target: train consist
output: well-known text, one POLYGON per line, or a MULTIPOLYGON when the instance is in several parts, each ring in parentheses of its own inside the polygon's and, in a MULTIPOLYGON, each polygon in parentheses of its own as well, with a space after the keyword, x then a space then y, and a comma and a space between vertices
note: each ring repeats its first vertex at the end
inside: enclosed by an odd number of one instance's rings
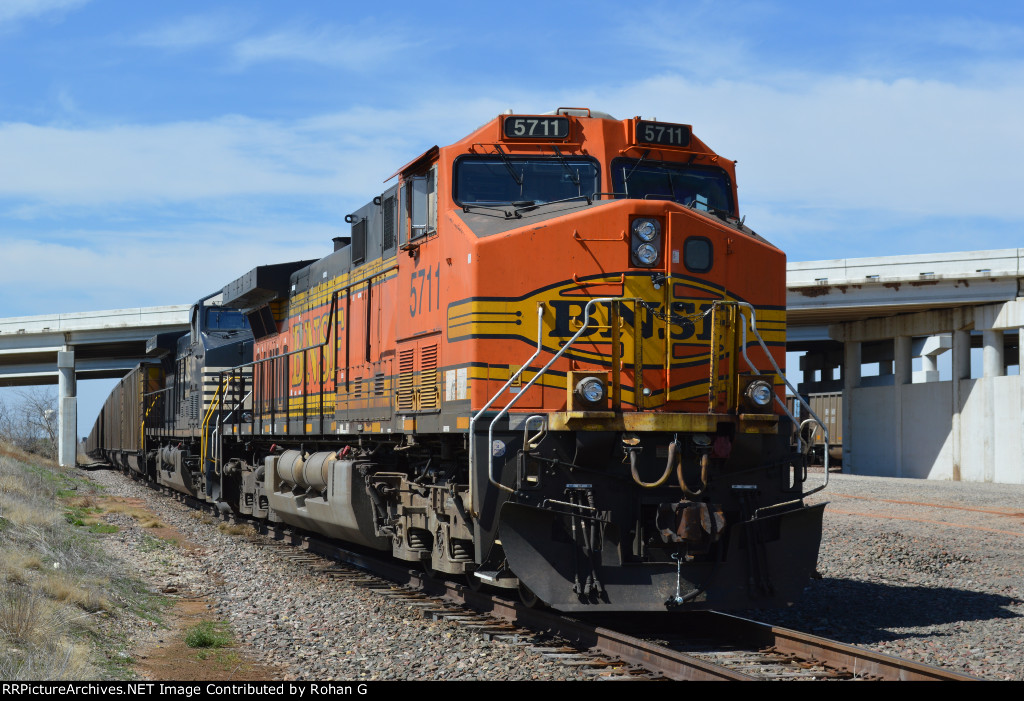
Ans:
POLYGON ((153 338, 151 356, 116 387, 89 438, 89 453, 152 481, 243 514, 316 532, 479 584, 518 590, 524 601, 567 611, 659 611, 782 605, 796 600, 816 564, 824 505, 807 505, 806 467, 788 444, 793 420, 784 406, 785 255, 745 226, 738 210, 734 162, 717 155, 684 125, 565 108, 543 115, 501 114, 451 146, 432 148, 396 171, 394 184, 345 219, 352 229, 325 258, 256 268, 193 306, 190 332, 179 338, 153 338))

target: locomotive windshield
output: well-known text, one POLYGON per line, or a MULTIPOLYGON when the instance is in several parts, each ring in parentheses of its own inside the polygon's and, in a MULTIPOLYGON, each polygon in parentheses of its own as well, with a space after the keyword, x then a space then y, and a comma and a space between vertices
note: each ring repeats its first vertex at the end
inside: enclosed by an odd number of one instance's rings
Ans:
POLYGON ((234 330, 249 329, 248 322, 245 316, 241 311, 234 309, 211 307, 205 309, 205 330, 211 331, 218 330, 234 330))
POLYGON ((704 211, 721 211, 734 214, 731 185, 728 175, 718 168, 697 166, 687 164, 639 159, 616 158, 612 162, 612 174, 613 188, 616 193, 625 193, 626 198, 641 199, 645 198, 671 200, 704 211))
POLYGON ((532 158, 494 156, 462 157, 456 161, 454 180, 454 199, 461 205, 496 205, 527 201, 538 204, 577 197, 588 197, 599 191, 600 176, 597 161, 587 158, 552 157, 532 158))

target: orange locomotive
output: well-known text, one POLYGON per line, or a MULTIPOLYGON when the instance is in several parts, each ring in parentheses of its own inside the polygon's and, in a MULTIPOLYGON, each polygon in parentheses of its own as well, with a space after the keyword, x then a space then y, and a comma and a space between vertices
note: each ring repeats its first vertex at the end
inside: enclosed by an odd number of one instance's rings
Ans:
POLYGON ((256 269, 224 287, 222 304, 246 310, 255 338, 252 362, 220 375, 219 390, 204 406, 200 491, 236 510, 371 547, 478 584, 517 589, 525 600, 564 610, 677 610, 778 605, 795 600, 816 564, 824 505, 806 506, 805 469, 787 445, 792 428, 784 406, 785 256, 739 219, 734 163, 715 154, 684 125, 635 118, 621 121, 588 109, 561 109, 545 115, 502 114, 451 146, 434 147, 397 171, 397 183, 347 218, 352 230, 323 260, 256 269))

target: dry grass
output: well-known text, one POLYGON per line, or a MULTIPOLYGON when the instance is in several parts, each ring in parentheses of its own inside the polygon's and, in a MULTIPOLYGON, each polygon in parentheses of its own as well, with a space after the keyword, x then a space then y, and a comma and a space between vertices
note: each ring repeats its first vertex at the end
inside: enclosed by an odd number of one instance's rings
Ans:
POLYGON ((84 509, 92 509, 99 508, 99 502, 94 495, 89 494, 70 498, 64 500, 68 506, 84 509))
POLYGON ((27 495, 28 491, 23 478, 17 475, 4 474, 6 475, 0 475, 0 494, 10 494, 27 495))
POLYGON ((16 587, 4 593, 0 600, 0 634, 16 645, 39 644, 52 626, 52 609, 46 600, 38 591, 20 587, 16 587))
POLYGON ((43 568, 44 564, 42 560, 37 554, 15 549, 5 548, 0 550, 0 577, 4 581, 14 584, 25 583, 32 579, 32 572, 38 572, 43 568))
POLYGON ((0 443, 0 456, 6 457, 23 463, 44 465, 48 467, 58 467, 56 462, 41 455, 28 452, 16 446, 6 443, 0 443))
POLYGON ((207 513, 199 510, 189 511, 189 517, 201 522, 206 525, 211 525, 217 521, 207 513))
MULTIPOLYGON (((129 601, 131 606, 146 606, 139 590, 102 555, 89 528, 77 527, 99 525, 99 506, 107 500, 97 498, 91 485, 73 470, 60 468, 9 446, 0 444, 0 680, 67 680, 121 677, 126 672, 109 666, 113 655, 99 650, 115 647, 118 643, 108 621, 120 615, 111 601, 129 601), (104 671, 90 663, 92 659, 109 668, 104 671)), ((152 521, 152 515, 137 509, 124 510, 152 521)))
POLYGON ((206 525, 210 525, 216 522, 216 519, 215 519, 207 513, 200 511, 189 511, 189 517, 193 518, 201 523, 206 525))
POLYGON ((14 587, 0 596, 0 639, 15 647, 0 657, 0 678, 7 680, 73 680, 89 678, 95 673, 89 662, 90 653, 88 647, 67 638, 65 632, 76 617, 73 612, 48 600, 40 591, 23 587, 14 587))
POLYGON ((110 602, 94 585, 64 573, 55 573, 46 577, 39 582, 39 588, 48 596, 54 600, 74 605, 85 611, 92 612, 105 611, 110 609, 110 602))
POLYGON ((257 533, 254 527, 248 524, 230 524, 221 522, 218 526, 218 530, 229 535, 240 535, 253 536, 257 533))
POLYGON ((38 506, 30 502, 11 498, 5 495, 0 497, 0 515, 12 524, 18 527, 28 529, 39 529, 52 528, 61 521, 61 514, 53 509, 42 506, 38 506))
POLYGON ((106 513, 127 515, 139 521, 147 520, 153 518, 153 514, 146 509, 135 505, 110 499, 104 499, 99 502, 98 506, 106 513))

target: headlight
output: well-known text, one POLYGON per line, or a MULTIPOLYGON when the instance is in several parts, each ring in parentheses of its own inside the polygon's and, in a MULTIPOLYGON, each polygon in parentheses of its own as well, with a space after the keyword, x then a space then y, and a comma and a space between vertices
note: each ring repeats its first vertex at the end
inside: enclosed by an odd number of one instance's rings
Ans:
POLYGON ((761 408, 767 407, 771 404, 774 394, 772 386, 767 382, 760 379, 749 384, 745 391, 746 398, 754 405, 761 408))
POLYGON ((645 243, 636 248, 635 255, 638 261, 645 265, 651 265, 658 259, 658 251, 656 247, 649 243, 645 243))
POLYGON ((638 219, 633 222, 633 232, 638 238, 645 242, 651 242, 659 233, 660 225, 656 220, 648 219, 638 219))
POLYGON ((580 381, 576 386, 576 393, 585 401, 592 404, 597 403, 604 399, 605 393, 604 383, 600 379, 593 377, 587 377, 580 381))

